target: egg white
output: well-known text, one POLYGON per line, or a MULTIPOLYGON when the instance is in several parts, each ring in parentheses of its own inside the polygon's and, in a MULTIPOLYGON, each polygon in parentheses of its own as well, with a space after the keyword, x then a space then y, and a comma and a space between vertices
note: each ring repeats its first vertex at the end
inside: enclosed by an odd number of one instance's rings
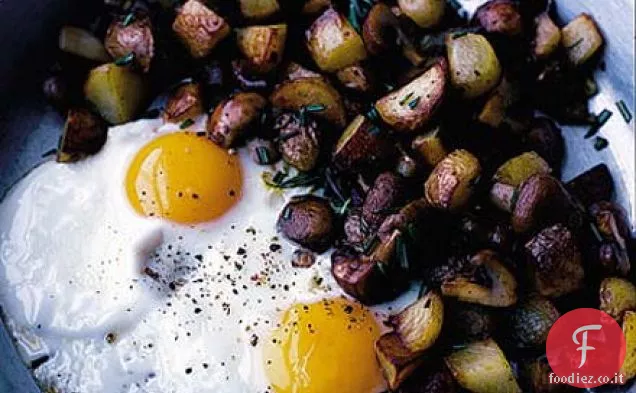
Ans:
MULTIPOLYGON (((158 120, 143 120, 109 129, 107 144, 98 154, 74 164, 45 163, 34 169, 10 191, 0 205, 0 303, 26 363, 46 355, 50 358, 34 371, 41 384, 57 388, 62 392, 174 392, 265 393, 267 386, 258 344, 267 337, 283 311, 291 305, 343 294, 329 273, 330 257, 322 254, 312 268, 291 268, 291 255, 295 247, 277 235, 274 224, 282 207, 292 195, 307 192, 301 188, 280 193, 265 189, 261 179, 263 168, 253 163, 246 151, 239 151, 243 173, 243 196, 239 202, 221 218, 205 225, 181 226, 159 219, 138 216, 128 203, 124 186, 126 171, 136 152, 152 139, 165 132, 181 132, 175 125, 164 125, 158 120), (143 272, 147 266, 160 275, 154 279, 143 272)), ((394 303, 373 309, 379 317, 413 299, 413 291, 394 303)), ((204 119, 199 119, 192 129, 203 129, 204 119)))

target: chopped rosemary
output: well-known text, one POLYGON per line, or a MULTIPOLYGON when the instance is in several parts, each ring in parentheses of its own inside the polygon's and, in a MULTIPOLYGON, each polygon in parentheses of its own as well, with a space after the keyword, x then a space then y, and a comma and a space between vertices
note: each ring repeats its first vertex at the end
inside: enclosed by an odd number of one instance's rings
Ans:
POLYGON ((191 126, 195 123, 195 121, 191 119, 186 119, 179 125, 180 129, 185 129, 191 126))
POLYGON ((135 19, 135 14, 134 12, 130 12, 125 18, 122 23, 124 27, 126 27, 130 25, 135 19))
POLYGON ((256 148, 256 151, 258 159, 258 163, 261 165, 266 165, 270 163, 270 157, 268 149, 264 146, 260 146, 256 148))
POLYGON ((416 97, 408 103, 409 108, 412 110, 414 110, 418 105, 420 101, 421 97, 419 96, 416 97))
POLYGON ((371 107, 371 108, 365 115, 365 117, 369 120, 374 123, 377 123, 379 120, 380 116, 375 107, 371 107))
POLYGON ((351 198, 349 198, 341 204, 340 205, 333 203, 332 202, 332 207, 338 216, 343 216, 348 212, 350 204, 351 204, 351 198))
POLYGON ((570 50, 576 47, 581 44, 584 40, 583 38, 580 38, 572 44, 568 46, 564 47, 567 49, 565 50, 570 50))
POLYGON ((584 137, 587 139, 597 134, 601 128, 609 119, 612 115, 612 112, 605 108, 600 114, 596 116, 595 122, 590 128, 584 137))
POLYGON ((594 147, 597 151, 600 151, 606 148, 609 144, 608 140, 602 137, 599 136, 595 138, 594 147))
POLYGON ((466 36, 468 33, 468 31, 460 31, 462 32, 455 33, 451 36, 453 40, 456 39, 466 36))
POLYGON ((369 252, 375 249, 379 241, 378 237, 377 239, 377 234, 373 234, 370 238, 366 239, 363 245, 363 253, 368 255, 369 252))
POLYGON ((414 94, 413 92, 410 92, 399 101, 399 105, 402 106, 403 106, 411 99, 414 94))
POLYGON ((303 108, 306 112, 311 113, 320 112, 325 110, 326 108, 324 105, 320 104, 310 104, 312 105, 308 105, 303 108))
POLYGON ((279 171, 274 174, 266 171, 262 173, 262 178, 266 185, 278 189, 283 189, 312 186, 319 184, 323 178, 320 174, 314 173, 301 173, 290 178, 288 173, 279 171))
POLYGON ((349 0, 349 6, 348 19, 350 23, 355 30, 359 32, 361 31, 362 22, 366 16, 373 5, 375 1, 371 0, 349 0))
POLYGON ((628 125, 634 117, 623 100, 619 100, 621 101, 616 102, 616 105, 623 118, 628 125))
POLYGON ((135 57, 135 56, 134 52, 130 52, 130 53, 115 60, 114 63, 118 66, 125 66, 130 64, 134 61, 135 57))

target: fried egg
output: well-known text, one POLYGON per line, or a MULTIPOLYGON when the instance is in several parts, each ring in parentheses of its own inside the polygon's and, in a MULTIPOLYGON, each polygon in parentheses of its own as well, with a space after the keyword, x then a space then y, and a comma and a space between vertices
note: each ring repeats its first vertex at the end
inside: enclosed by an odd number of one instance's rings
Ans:
MULTIPOLYGON (((106 145, 98 154, 73 164, 43 163, 16 184, 0 204, 0 301, 9 327, 26 362, 33 365, 40 384, 65 392, 133 392, 306 393, 340 391, 351 393, 376 393, 386 389, 373 352, 373 342, 384 331, 381 322, 391 307, 369 309, 343 297, 329 271, 329 254, 320 255, 312 268, 292 268, 290 260, 295 246, 278 237, 274 223, 285 202, 294 195, 308 191, 301 189, 279 192, 266 189, 262 182, 263 167, 254 164, 245 150, 229 153, 199 134, 206 119, 199 119, 188 131, 156 120, 143 120, 109 129, 106 145)), ((400 308, 413 297, 412 292, 390 306, 400 308)))

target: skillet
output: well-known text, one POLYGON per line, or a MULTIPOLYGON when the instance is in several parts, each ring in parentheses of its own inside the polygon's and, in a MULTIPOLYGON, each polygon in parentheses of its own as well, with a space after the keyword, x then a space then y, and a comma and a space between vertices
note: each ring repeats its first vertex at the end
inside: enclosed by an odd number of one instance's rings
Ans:
MULTIPOLYGON (((44 159, 43 154, 56 147, 63 121, 56 111, 45 103, 40 87, 46 71, 51 65, 50 58, 56 47, 57 33, 62 25, 94 13, 98 0, 0 0, 0 47, 2 51, 0 58, 0 196, 31 168, 44 159)), ((606 38, 605 70, 598 72, 596 78, 600 92, 590 103, 591 112, 598 113, 606 108, 615 113, 600 133, 611 142, 608 148, 599 152, 594 149, 593 144, 583 138, 584 131, 574 127, 563 127, 566 144, 566 155, 562 179, 567 180, 600 162, 607 163, 616 181, 616 199, 628 212, 633 233, 636 233, 636 186, 635 119, 627 125, 618 112, 615 103, 621 99, 633 113, 635 108, 635 2, 631 0, 558 0, 557 4, 559 17, 567 21, 583 11, 594 15, 606 38)), ((22 363, 4 327, 0 320, 0 393, 40 393, 29 371, 22 363)), ((477 8, 484 0, 462 0, 462 5, 470 12, 477 8)), ((629 387, 602 391, 636 392, 636 385, 629 387)))

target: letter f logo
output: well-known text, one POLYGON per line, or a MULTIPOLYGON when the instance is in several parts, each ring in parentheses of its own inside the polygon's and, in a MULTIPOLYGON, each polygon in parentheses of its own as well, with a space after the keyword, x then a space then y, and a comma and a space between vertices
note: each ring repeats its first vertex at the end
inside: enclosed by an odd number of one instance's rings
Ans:
POLYGON ((575 330, 572 336, 573 343, 582 345, 576 349, 582 352, 581 358, 581 362, 578 368, 581 368, 585 364, 586 360, 586 355, 588 350, 595 350, 596 348, 587 345, 588 331, 591 330, 601 330, 602 326, 600 325, 585 325, 575 330), (582 342, 578 342, 577 335, 582 332, 582 342))

